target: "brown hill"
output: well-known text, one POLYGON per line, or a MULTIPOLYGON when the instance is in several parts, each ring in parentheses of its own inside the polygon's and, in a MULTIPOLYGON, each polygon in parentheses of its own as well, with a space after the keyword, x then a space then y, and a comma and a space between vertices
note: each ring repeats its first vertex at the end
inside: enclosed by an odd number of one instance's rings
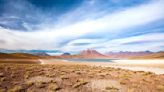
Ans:
POLYGON ((7 53, 0 53, 0 59, 37 59, 41 57, 35 55, 24 53, 9 53, 11 54, 7 53))
POLYGON ((129 58, 136 57, 140 56, 153 54, 153 52, 148 51, 144 51, 140 52, 109 52, 105 54, 111 58, 121 59, 125 59, 129 58))
POLYGON ((134 57, 131 57, 131 59, 164 59, 164 52, 156 52, 158 53, 154 53, 147 55, 138 56, 134 57))

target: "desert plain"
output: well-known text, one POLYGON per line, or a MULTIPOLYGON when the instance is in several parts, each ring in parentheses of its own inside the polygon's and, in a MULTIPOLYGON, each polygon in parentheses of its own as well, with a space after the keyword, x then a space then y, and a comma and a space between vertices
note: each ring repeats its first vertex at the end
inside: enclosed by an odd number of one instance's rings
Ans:
POLYGON ((37 59, 39 60, 37 61, 41 63, 36 63, 37 60, 28 60, 32 62, 34 61, 34 63, 21 63, 17 62, 15 63, 16 60, 8 61, 8 63, 4 63, 4 60, 0 65, 0 92, 164 92, 164 74, 153 71, 137 70, 137 68, 136 69, 135 71, 128 68, 122 68, 124 67, 141 67, 150 68, 150 67, 163 69, 163 65, 159 60, 159 64, 153 64, 151 60, 152 65, 148 64, 144 64, 144 63, 139 65, 135 63, 129 65, 124 62, 124 64, 122 63, 118 63, 118 61, 114 63, 97 62, 71 62, 63 60, 55 59, 37 59))

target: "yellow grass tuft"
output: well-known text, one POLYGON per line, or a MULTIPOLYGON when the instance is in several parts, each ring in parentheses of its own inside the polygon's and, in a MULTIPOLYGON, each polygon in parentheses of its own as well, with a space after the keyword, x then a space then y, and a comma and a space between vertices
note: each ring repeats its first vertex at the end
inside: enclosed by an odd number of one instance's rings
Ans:
POLYGON ((1 82, 6 81, 6 77, 3 77, 1 78, 0 79, 1 82))
POLYGON ((116 87, 112 86, 109 86, 104 89, 108 90, 120 90, 116 87))
POLYGON ((28 87, 32 87, 30 86, 34 85, 34 83, 29 81, 30 82, 26 82, 26 86, 28 87))
POLYGON ((0 73, 0 77, 4 77, 4 74, 2 73, 0 73))
POLYGON ((73 86, 73 88, 75 88, 79 87, 88 83, 88 81, 82 80, 77 80, 77 84, 76 82, 73 86))
POLYGON ((48 87, 49 90, 56 91, 62 89, 55 83, 50 83, 48 87))
POLYGON ((164 92, 164 85, 158 85, 156 89, 161 92, 164 92))
POLYGON ((44 82, 36 82, 35 85, 37 88, 44 88, 46 83, 44 82))
POLYGON ((12 88, 7 91, 8 92, 24 92, 26 90, 21 86, 16 86, 12 88))

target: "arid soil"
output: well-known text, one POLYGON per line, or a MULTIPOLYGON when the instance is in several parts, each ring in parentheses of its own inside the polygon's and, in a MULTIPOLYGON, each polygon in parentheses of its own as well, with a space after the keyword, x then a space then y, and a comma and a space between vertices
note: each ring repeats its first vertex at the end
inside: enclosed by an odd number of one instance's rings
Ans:
POLYGON ((97 67, 84 65, 70 64, 55 64, 51 65, 29 64, 6 64, 0 63, 0 92, 164 92, 164 75, 157 75, 153 73, 140 71, 136 72, 128 70, 118 69, 120 68, 101 67, 97 67))

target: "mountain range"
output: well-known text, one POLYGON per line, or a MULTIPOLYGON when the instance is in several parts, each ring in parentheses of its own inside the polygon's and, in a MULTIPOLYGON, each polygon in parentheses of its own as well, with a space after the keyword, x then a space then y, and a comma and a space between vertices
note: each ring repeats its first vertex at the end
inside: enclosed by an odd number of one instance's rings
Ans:
POLYGON ((40 52, 51 53, 56 53, 61 51, 57 50, 10 50, 4 49, 0 49, 0 52, 5 53, 40 53, 38 52, 42 53, 40 52))
POLYGON ((110 52, 103 54, 95 50, 89 49, 85 50, 84 50, 79 53, 80 54, 72 55, 61 55, 60 58, 102 58, 117 59, 164 59, 164 53, 163 51, 157 52, 144 51, 136 52, 127 52, 129 51, 124 52, 120 51, 122 52, 110 52))
POLYGON ((120 58, 118 59, 124 59, 133 57, 137 57, 140 56, 153 54, 155 52, 146 51, 132 52, 124 51, 126 52, 121 51, 119 52, 110 52, 106 53, 107 56, 111 58, 118 58, 116 59, 120 58))
POLYGON ((57 55, 51 56, 50 56, 46 53, 54 53, 59 51, 53 50, 54 51, 48 50, 0 50, 0 59, 12 59, 16 58, 17 59, 22 58, 20 59, 24 58, 26 59, 35 58, 101 58, 118 59, 164 59, 164 53, 163 51, 159 52, 142 51, 140 52, 110 52, 103 54, 95 50, 91 49, 86 49, 88 50, 84 50, 80 52, 81 53, 74 55, 69 54, 71 53, 66 52, 60 55, 56 56, 57 55))

